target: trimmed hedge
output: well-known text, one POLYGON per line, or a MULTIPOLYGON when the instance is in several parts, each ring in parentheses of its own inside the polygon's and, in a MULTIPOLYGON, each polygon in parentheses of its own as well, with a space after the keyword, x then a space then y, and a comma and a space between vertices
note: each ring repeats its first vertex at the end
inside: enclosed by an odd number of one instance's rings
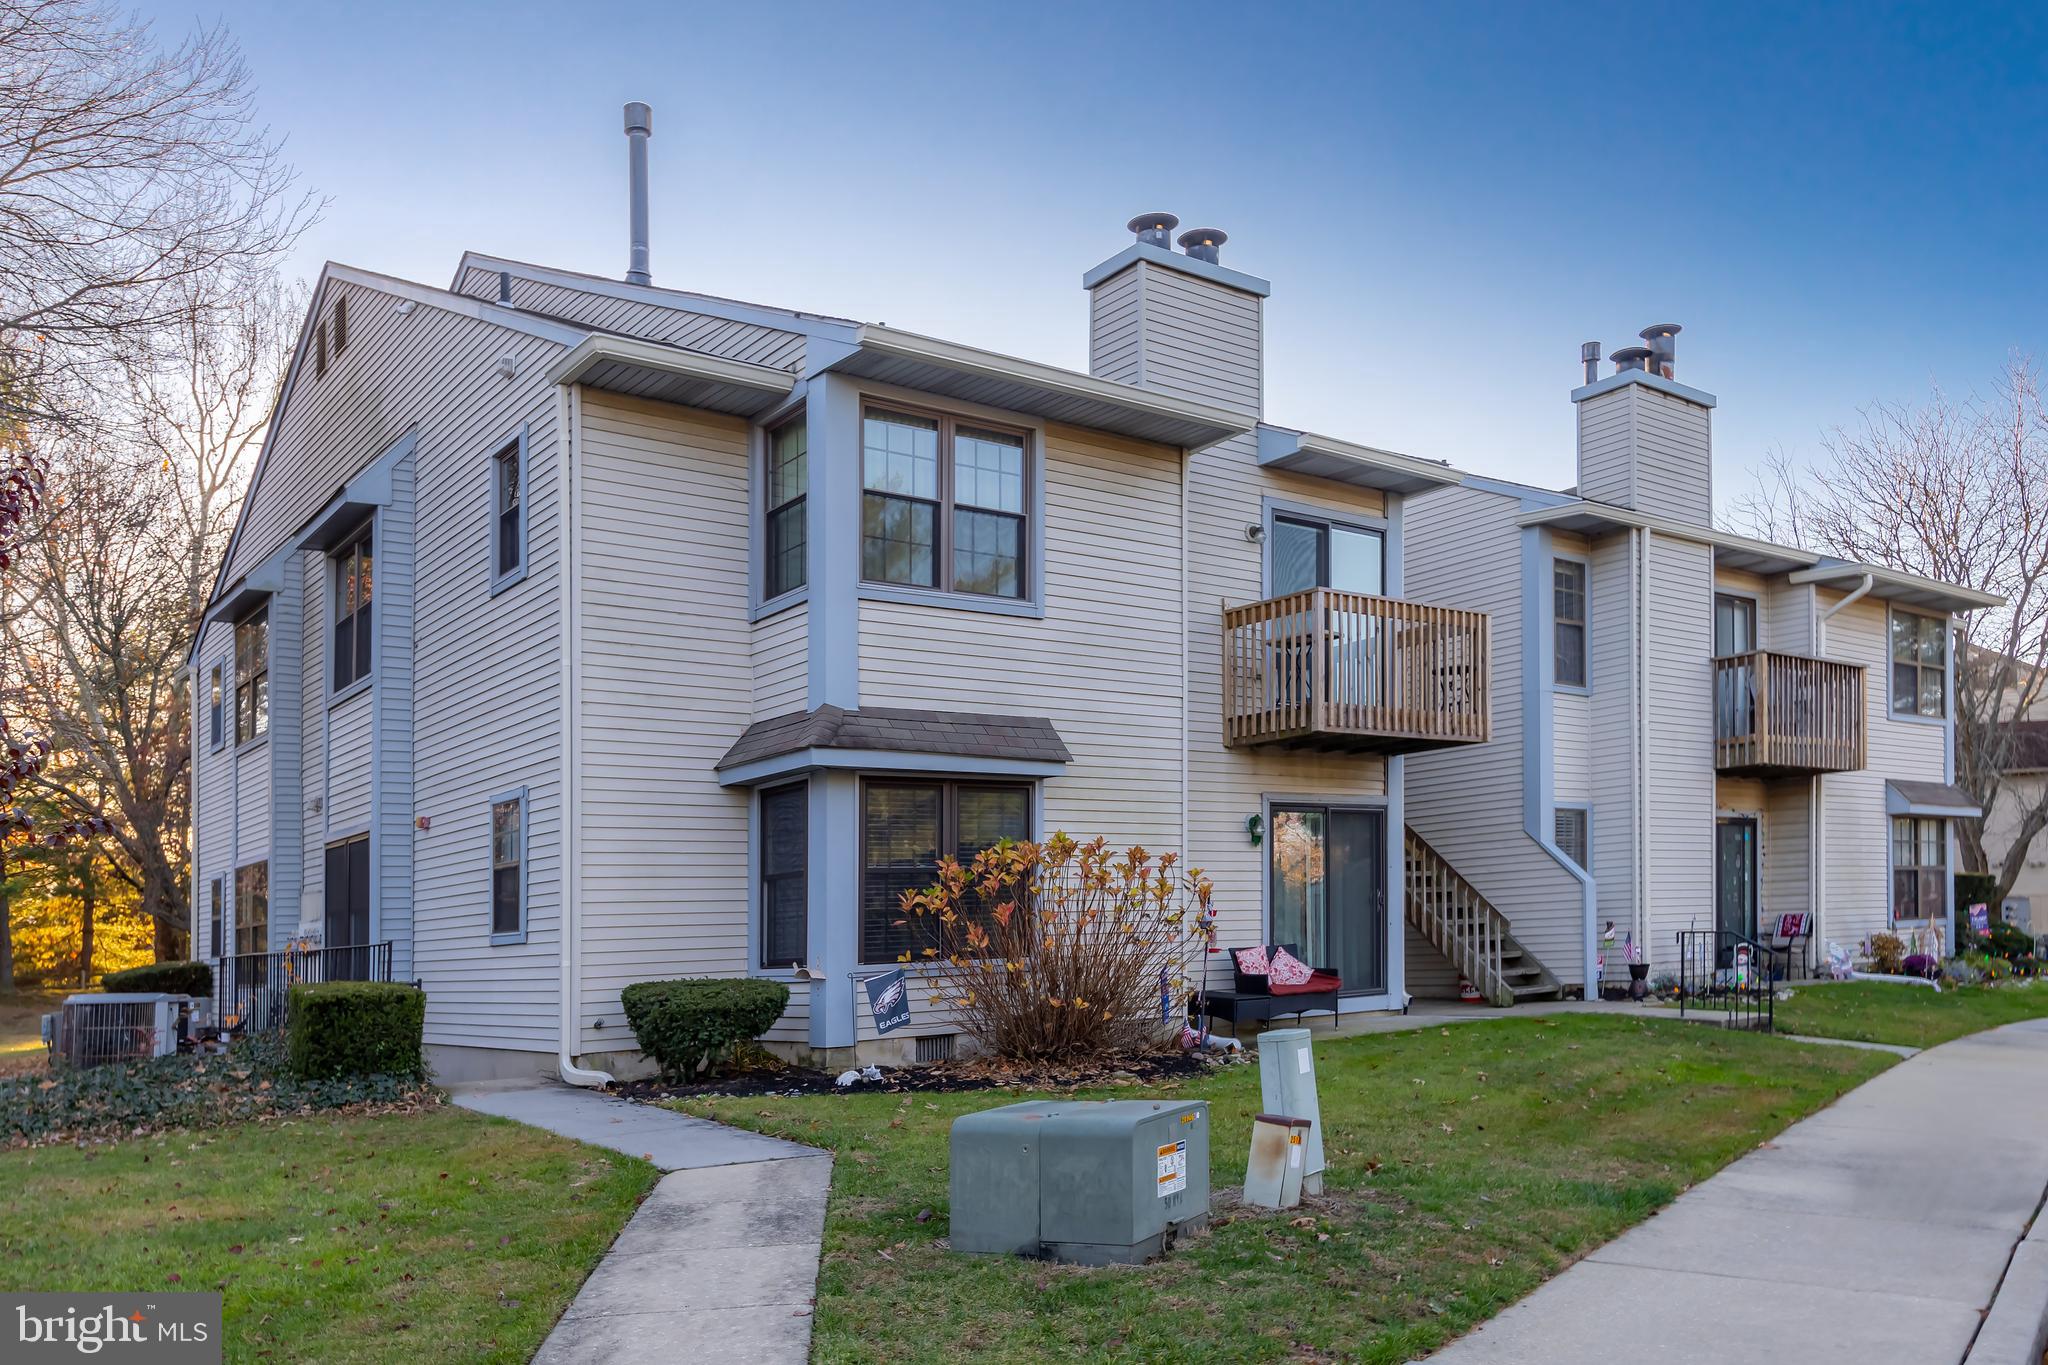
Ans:
POLYGON ((153 963, 105 974, 101 982, 102 990, 111 993, 165 993, 207 998, 213 992, 213 975, 210 963, 199 961, 171 961, 153 963))
POLYGON ((665 1077, 691 1082, 731 1055, 736 1044, 758 1037, 779 1020, 789 1001, 789 988, 778 982, 760 979, 687 979, 643 982, 628 986, 620 993, 623 1009, 642 1051, 656 1061, 665 1077))
POLYGON ((306 1081, 353 1075, 419 1076, 424 1073, 423 1032, 425 993, 416 987, 398 983, 341 981, 290 986, 287 999, 287 1053, 293 1074, 306 1081))

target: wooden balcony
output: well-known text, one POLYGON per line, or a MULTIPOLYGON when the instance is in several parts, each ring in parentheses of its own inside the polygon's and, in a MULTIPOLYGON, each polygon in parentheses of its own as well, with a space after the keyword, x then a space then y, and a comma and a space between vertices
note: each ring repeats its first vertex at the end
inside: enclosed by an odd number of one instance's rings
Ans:
POLYGON ((1329 589, 1316 589, 1223 610, 1223 709, 1226 745, 1394 754, 1486 742, 1490 730, 1488 617, 1481 613, 1329 589))
POLYGON ((1714 659, 1715 765, 1723 773, 1770 777, 1860 770, 1866 766, 1865 671, 1861 665, 1768 651, 1755 651, 1714 659))

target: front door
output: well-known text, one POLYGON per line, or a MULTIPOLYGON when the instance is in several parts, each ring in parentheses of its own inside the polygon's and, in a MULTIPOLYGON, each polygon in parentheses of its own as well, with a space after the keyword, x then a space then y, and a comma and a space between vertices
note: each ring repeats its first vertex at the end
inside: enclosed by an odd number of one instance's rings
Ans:
POLYGON ((370 912, 369 839, 363 837, 328 846, 325 863, 325 887, 324 944, 330 950, 353 946, 359 950, 351 953, 324 952, 328 979, 367 979, 369 974, 370 912))
POLYGON ((1752 817, 1722 817, 1716 821, 1716 927, 1724 933, 1745 940, 1754 941, 1756 934, 1758 884, 1757 821, 1752 817))
POLYGON ((1381 810, 1317 806, 1285 806, 1272 809, 1270 869, 1271 942, 1296 945, 1308 964, 1337 971, 1345 995, 1379 994, 1387 990, 1387 955, 1385 869, 1385 815, 1381 810))

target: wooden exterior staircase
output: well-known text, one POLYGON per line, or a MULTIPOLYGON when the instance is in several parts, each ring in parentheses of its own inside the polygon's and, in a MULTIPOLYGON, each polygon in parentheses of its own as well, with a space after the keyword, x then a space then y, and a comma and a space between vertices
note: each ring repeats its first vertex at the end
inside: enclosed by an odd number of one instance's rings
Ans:
POLYGON ((1410 826, 1405 831, 1406 920, 1494 1005, 1505 1007, 1521 1001, 1560 998, 1561 988, 1547 968, 1514 939, 1508 919, 1410 826))

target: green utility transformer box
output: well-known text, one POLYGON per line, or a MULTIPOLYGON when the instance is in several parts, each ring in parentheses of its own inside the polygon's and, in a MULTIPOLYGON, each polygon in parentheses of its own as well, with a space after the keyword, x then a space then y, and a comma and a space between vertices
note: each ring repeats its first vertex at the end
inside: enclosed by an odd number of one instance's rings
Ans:
POLYGON ((1087 1264, 1139 1263, 1162 1254, 1180 1229, 1203 1226, 1209 1213, 1209 1122, 1206 1102, 1117 1101, 1031 1101, 963 1116, 952 1125, 950 1144, 951 1247, 960 1252, 1014 1254, 1087 1264))

